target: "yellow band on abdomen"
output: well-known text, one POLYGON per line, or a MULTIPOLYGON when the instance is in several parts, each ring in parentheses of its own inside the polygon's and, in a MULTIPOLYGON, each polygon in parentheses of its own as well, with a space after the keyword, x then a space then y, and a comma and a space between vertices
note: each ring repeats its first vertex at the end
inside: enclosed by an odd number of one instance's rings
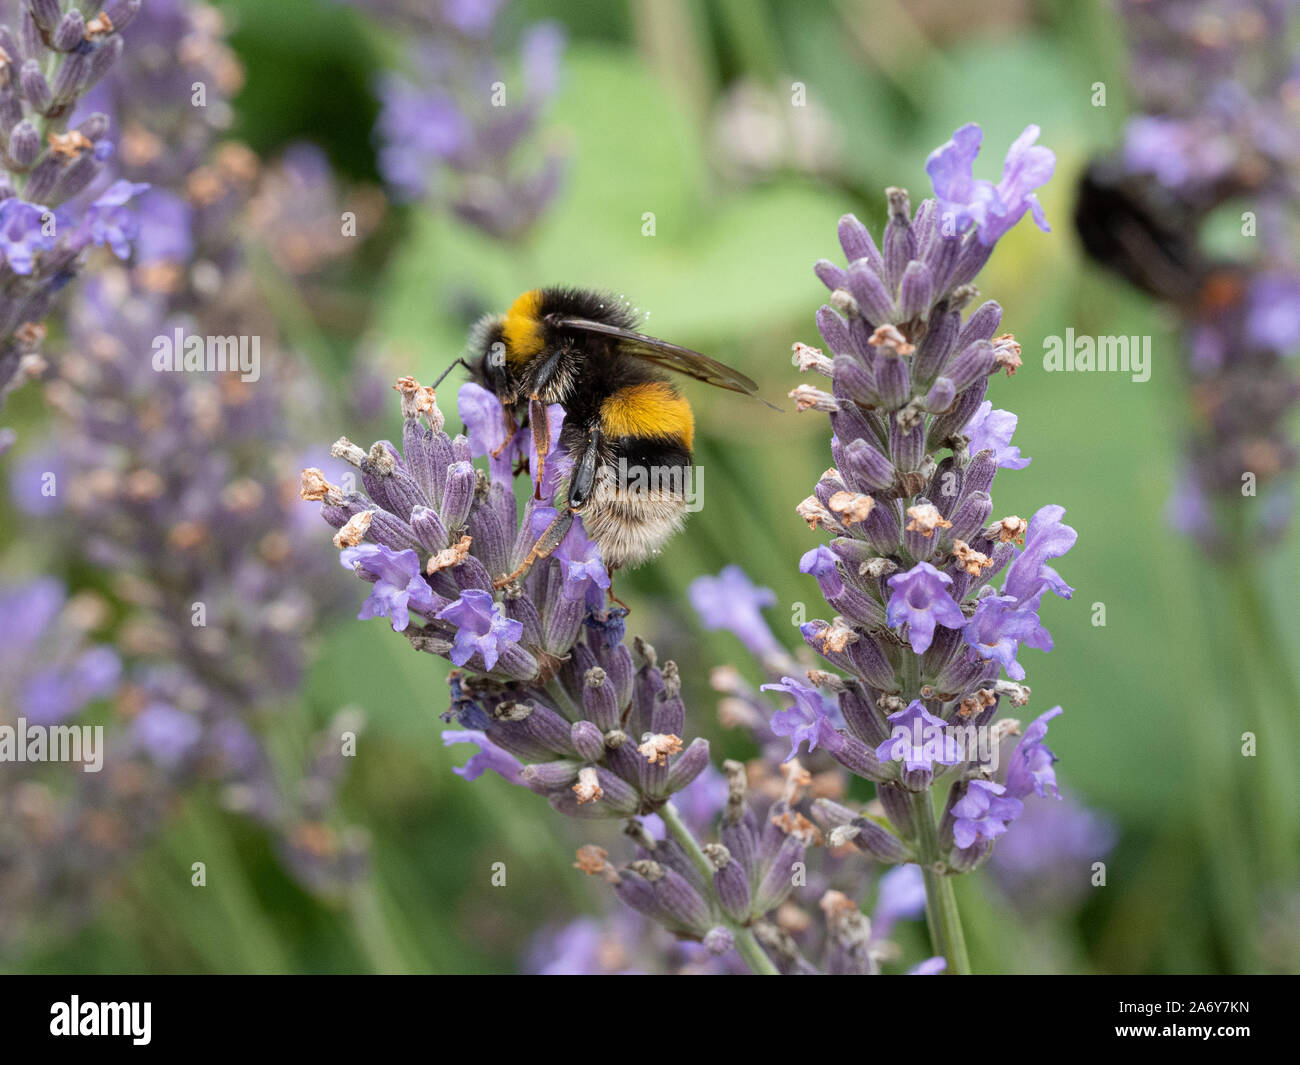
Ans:
POLYGON ((681 442, 687 450, 692 449, 694 422, 692 411, 686 400, 670 385, 664 382, 649 382, 622 387, 605 399, 601 408, 602 426, 606 434, 614 437, 625 436, 657 437, 681 442))

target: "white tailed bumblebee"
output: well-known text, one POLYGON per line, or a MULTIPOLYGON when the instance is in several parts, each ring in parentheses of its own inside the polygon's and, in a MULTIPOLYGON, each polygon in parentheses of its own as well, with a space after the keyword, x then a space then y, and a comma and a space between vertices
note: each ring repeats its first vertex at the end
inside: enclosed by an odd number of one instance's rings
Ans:
POLYGON ((1093 260, 1148 294, 1181 307, 1191 317, 1212 317, 1238 305, 1246 297, 1244 272, 1237 264, 1206 259, 1197 248, 1197 232, 1205 214, 1235 191, 1226 186, 1202 203, 1193 205, 1179 202, 1150 178, 1125 174, 1113 162, 1101 161, 1088 166, 1080 179, 1074 221, 1084 249, 1093 260))
POLYGON ((610 569, 638 565, 659 552, 668 538, 682 527, 687 508, 686 488, 691 471, 695 419, 688 403, 660 368, 677 371, 721 388, 756 396, 757 385, 748 377, 700 353, 636 332, 636 316, 623 301, 588 290, 556 287, 525 291, 503 315, 486 315, 471 328, 467 366, 474 381, 496 394, 506 408, 508 433, 526 418, 543 464, 551 445, 544 409, 549 404, 561 404, 566 416, 557 446, 574 459, 565 508, 535 546, 522 567, 497 581, 499 587, 523 575, 534 561, 556 549, 576 513, 610 569), (629 470, 638 474, 636 485, 629 482, 629 470))

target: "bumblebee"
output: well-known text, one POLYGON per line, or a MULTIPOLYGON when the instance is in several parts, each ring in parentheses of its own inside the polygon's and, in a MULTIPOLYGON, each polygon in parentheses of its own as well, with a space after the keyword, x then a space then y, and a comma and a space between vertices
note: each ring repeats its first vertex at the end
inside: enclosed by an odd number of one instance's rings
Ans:
POLYGON ((1206 213, 1234 192, 1231 188, 1221 189, 1205 203, 1195 207, 1178 202, 1151 180, 1126 174, 1112 162, 1098 161, 1089 166, 1080 178, 1074 220, 1083 248, 1094 261, 1153 297, 1175 304, 1193 318, 1210 318, 1237 307, 1245 299, 1246 277, 1240 265, 1206 258, 1197 248, 1197 232, 1206 213))
POLYGON ((748 377, 700 353, 636 332, 636 316, 622 300, 582 289, 554 287, 525 291, 503 315, 484 315, 471 330, 466 364, 472 379, 495 394, 505 405, 508 435, 526 423, 533 436, 541 464, 552 449, 544 408, 559 403, 566 414, 557 447, 573 459, 565 507, 517 571, 498 580, 499 587, 521 576, 538 559, 556 549, 576 514, 581 516, 587 535, 599 545, 603 562, 611 569, 635 566, 654 556, 685 521, 695 422, 689 404, 662 369, 673 370, 724 389, 755 396, 758 386, 748 377))

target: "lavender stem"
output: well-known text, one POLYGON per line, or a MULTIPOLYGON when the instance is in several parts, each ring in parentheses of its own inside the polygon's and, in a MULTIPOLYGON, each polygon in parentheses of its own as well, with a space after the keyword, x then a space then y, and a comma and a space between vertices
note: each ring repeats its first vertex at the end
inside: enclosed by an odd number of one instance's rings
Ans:
MULTIPOLYGON (((706 856, 701 846, 672 803, 668 801, 657 811, 671 835, 683 848, 707 882, 713 882, 714 867, 706 856)), ((751 929, 728 920, 727 925, 732 932, 736 950, 753 973, 761 975, 780 975, 777 969, 759 944, 751 929)))
POLYGON ((928 792, 910 793, 913 821, 917 829, 917 841, 926 894, 926 917, 934 952, 947 960, 947 973, 955 975, 969 975, 971 971, 962 924, 956 901, 952 877, 940 872, 940 850, 934 813, 928 792))

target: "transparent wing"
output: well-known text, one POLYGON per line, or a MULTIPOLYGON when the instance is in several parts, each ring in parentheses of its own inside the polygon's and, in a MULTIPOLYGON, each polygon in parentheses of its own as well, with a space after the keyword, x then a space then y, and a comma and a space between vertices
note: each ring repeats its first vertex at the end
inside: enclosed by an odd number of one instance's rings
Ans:
POLYGON ((600 322, 581 318, 562 317, 554 319, 554 325, 561 329, 600 334, 619 339, 619 351, 668 369, 676 371, 712 385, 758 398, 758 385, 746 375, 701 353, 626 329, 600 322))

